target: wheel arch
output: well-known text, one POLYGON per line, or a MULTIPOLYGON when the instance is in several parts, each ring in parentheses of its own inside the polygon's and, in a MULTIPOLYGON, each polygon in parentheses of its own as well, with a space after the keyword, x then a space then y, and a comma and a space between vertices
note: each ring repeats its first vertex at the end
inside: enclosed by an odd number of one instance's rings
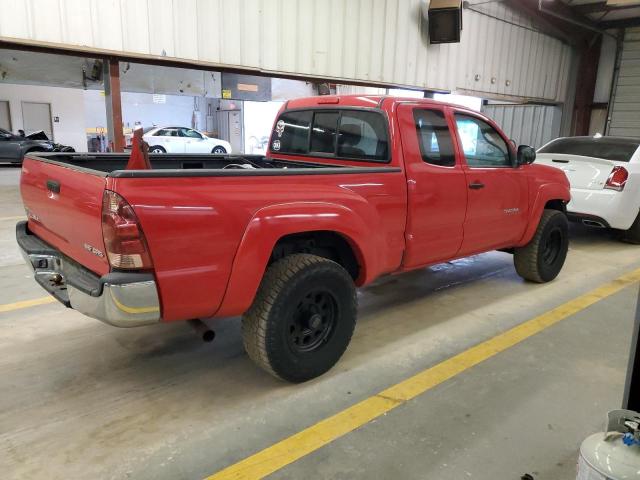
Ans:
POLYGON ((559 210, 566 215, 566 206, 570 199, 570 194, 568 185, 563 185, 559 183, 548 183, 540 186, 534 201, 532 203, 530 211, 528 224, 524 234, 520 241, 516 246, 518 247, 526 245, 534 236, 538 225, 545 209, 559 210))
POLYGON ((248 309, 251 304, 266 270, 271 263, 290 254, 297 253, 310 253, 333 260, 342 265, 352 277, 357 285, 362 285, 376 275, 375 256, 375 247, 370 240, 371 234, 363 219, 344 206, 324 203, 308 203, 304 204, 291 204, 268 207, 257 212, 249 223, 234 257, 226 292, 215 316, 232 316, 241 314, 248 309))

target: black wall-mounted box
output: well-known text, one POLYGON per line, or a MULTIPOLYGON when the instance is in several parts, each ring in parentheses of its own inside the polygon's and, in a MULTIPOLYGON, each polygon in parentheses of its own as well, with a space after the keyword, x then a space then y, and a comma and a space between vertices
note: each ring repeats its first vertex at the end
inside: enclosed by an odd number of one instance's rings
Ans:
POLYGON ((461 38, 462 22, 462 8, 463 10, 462 0, 431 0, 428 10, 428 23, 430 43, 434 44, 451 43, 459 43, 461 38))

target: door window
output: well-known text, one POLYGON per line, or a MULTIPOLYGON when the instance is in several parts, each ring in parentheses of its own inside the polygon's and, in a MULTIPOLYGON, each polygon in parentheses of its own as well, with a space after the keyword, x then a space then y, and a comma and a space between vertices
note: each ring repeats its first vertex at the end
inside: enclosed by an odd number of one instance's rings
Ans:
POLYGON ((487 123, 475 117, 459 114, 455 115, 458 134, 460 138, 468 167, 512 167, 508 145, 496 130, 487 123))
POLYGON ((415 109, 414 114, 415 126, 421 153, 423 161, 433 165, 451 167, 455 165, 455 156, 451 134, 443 112, 438 110, 415 109))
POLYGON ((180 136, 185 137, 200 139, 202 139, 202 135, 196 131, 191 129, 183 128, 178 132, 180 132, 180 136))

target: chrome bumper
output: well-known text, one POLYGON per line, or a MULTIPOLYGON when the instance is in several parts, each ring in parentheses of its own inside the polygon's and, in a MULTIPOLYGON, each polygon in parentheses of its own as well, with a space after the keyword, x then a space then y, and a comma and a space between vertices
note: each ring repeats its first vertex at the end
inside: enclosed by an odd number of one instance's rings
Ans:
POLYGON ((48 292, 66 306, 111 325, 121 327, 134 327, 160 322, 160 309, 157 287, 152 275, 141 273, 113 273, 99 277, 65 256, 29 232, 26 227, 26 222, 20 222, 16 227, 16 237, 25 261, 33 270, 35 280, 48 292))

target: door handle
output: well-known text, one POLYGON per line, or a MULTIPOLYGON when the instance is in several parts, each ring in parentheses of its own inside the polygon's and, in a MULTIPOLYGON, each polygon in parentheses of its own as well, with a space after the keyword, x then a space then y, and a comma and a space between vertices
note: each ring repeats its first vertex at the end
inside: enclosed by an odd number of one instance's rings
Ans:
POLYGON ((485 187, 486 186, 482 183, 477 181, 470 184, 469 183, 469 188, 475 190, 481 189, 485 187))

